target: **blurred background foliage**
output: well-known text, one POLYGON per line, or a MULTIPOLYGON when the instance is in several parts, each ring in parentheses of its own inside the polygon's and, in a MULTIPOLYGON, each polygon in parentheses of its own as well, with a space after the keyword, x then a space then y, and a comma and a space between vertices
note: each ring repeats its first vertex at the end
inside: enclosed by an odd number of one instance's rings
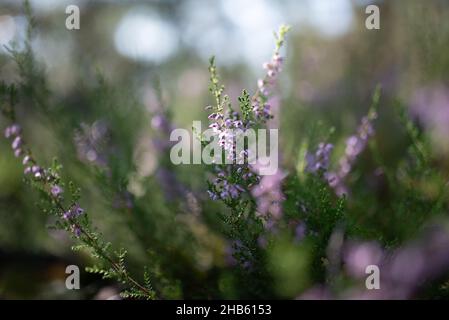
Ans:
MULTIPOLYGON (((430 215, 429 210, 440 197, 439 187, 449 171, 449 2, 442 0, 351 1, 347 0, 287 1, 251 0, 78 1, 32 0, 31 4, 36 25, 31 44, 37 63, 21 70, 5 48, 0 48, 0 78, 7 83, 26 80, 24 96, 17 111, 27 138, 41 162, 49 163, 54 156, 64 165, 64 177, 72 179, 82 187, 83 202, 96 226, 112 241, 128 249, 131 268, 157 261, 160 269, 152 272, 165 274, 158 289, 170 298, 223 297, 227 298, 246 297, 244 285, 228 266, 226 238, 219 219, 220 205, 207 199, 205 176, 200 166, 171 167, 158 150, 158 141, 167 138, 150 125, 160 110, 169 110, 177 127, 190 128, 193 120, 206 120, 204 109, 211 101, 208 89, 208 58, 214 54, 228 92, 234 103, 244 87, 254 93, 257 78, 263 75, 262 63, 270 58, 273 45, 272 33, 282 22, 292 26, 285 52, 286 62, 280 81, 280 133, 283 167, 294 174, 300 160, 301 145, 307 144, 312 149, 331 132, 329 140, 336 145, 334 161, 342 154, 346 137, 352 133, 371 104, 371 97, 377 84, 383 86, 373 147, 363 154, 351 179, 353 196, 347 203, 348 214, 355 225, 354 235, 360 238, 379 240, 383 245, 394 247, 413 237, 430 215), (394 171, 402 166, 411 141, 398 116, 398 105, 403 106, 422 132, 432 151, 432 164, 439 170, 413 182, 412 188, 386 183, 388 173, 375 175, 380 164, 394 171), (158 174, 165 165, 192 194, 185 202, 177 199, 182 193, 161 184, 158 174), (102 141, 101 152, 83 158, 77 138, 84 133, 102 141), (81 30, 65 29, 65 6, 76 3, 81 8, 81 30), (368 3, 378 4, 381 14, 381 30, 365 29, 365 8, 368 3), (410 202, 394 203, 399 192, 410 195, 410 202), (126 204, 130 198, 134 204, 132 208, 126 204), (211 283, 202 288, 198 283, 211 283)), ((0 143, 0 298, 75 298, 110 297, 116 290, 115 285, 83 272, 81 292, 64 290, 65 266, 70 263, 88 266, 90 258, 81 252, 71 253, 72 240, 59 232, 46 229, 47 219, 36 206, 38 198, 22 181, 22 170, 3 138, 0 143)), ((274 267, 268 279, 274 296, 293 297, 309 286, 315 278, 309 278, 311 243, 296 244, 286 235, 276 240, 267 255, 269 262, 284 261, 280 269, 274 267)), ((28 27, 21 1, 0 0, 0 45, 13 45, 19 52, 25 52, 24 43, 28 27)), ((307 190, 290 197, 307 198, 307 190)), ((440 202, 447 207, 447 197, 440 202)))

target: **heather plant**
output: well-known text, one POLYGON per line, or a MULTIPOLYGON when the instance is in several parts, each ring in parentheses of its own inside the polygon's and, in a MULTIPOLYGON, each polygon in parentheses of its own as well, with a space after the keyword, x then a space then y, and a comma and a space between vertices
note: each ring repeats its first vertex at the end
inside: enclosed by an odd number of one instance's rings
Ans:
MULTIPOLYGON (((247 130, 278 129, 280 141, 288 138, 282 122, 285 105, 280 97, 282 69, 289 58, 284 47, 290 27, 281 26, 275 34, 274 52, 268 62, 263 64, 263 76, 256 82, 254 90, 242 89, 235 102, 228 96, 219 71, 219 56, 209 60, 209 101, 204 117, 223 151, 218 157, 227 160, 209 165, 174 165, 169 155, 174 144, 170 139, 171 132, 179 126, 172 112, 176 106, 162 96, 164 81, 153 81, 155 96, 149 111, 136 99, 133 86, 119 88, 108 82, 101 72, 87 72, 75 97, 56 97, 49 87, 44 68, 35 57, 31 44, 35 25, 30 9, 26 4, 29 28, 24 48, 8 47, 10 58, 14 60, 19 77, 12 83, 1 82, 0 101, 5 123, 4 135, 13 156, 23 172, 25 198, 36 215, 42 210, 46 219, 40 222, 53 230, 65 231, 71 238, 70 246, 87 272, 111 282, 125 298, 140 299, 215 298, 410 298, 417 296, 423 288, 419 283, 420 276, 433 284, 431 295, 448 295, 444 283, 448 268, 447 233, 446 222, 425 232, 423 226, 447 220, 448 200, 448 178, 438 165, 428 137, 409 116, 403 102, 398 99, 392 103, 407 147, 394 165, 386 161, 380 149, 377 126, 383 121, 383 93, 380 85, 372 89, 371 105, 362 108, 365 114, 347 137, 336 128, 323 126, 306 134, 293 144, 298 158, 286 162, 282 149, 277 159, 278 167, 274 174, 260 175, 261 162, 251 163, 244 161, 252 157, 248 145, 236 153, 235 141, 244 140, 247 130), (380 266, 382 291, 365 291, 366 265, 380 266), (42 132, 50 137, 43 148, 38 129, 45 127, 42 132), (142 166, 154 166, 152 175, 142 174, 142 166), (408 273, 400 273, 411 264, 416 266, 408 273), (147 157, 141 157, 139 147, 143 145, 147 157), (29 187, 36 191, 37 197, 27 191, 29 187), (81 108, 83 112, 73 113, 74 108, 81 108)), ((205 147, 210 140, 199 132, 193 132, 194 139, 205 147)))

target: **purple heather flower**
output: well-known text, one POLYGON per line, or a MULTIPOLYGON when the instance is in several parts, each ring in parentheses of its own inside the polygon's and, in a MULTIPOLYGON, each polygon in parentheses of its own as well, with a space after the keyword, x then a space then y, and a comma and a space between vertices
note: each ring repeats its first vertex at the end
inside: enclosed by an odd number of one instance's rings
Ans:
POLYGON ((18 124, 14 124, 10 126, 11 131, 11 135, 15 136, 20 134, 21 132, 21 128, 18 124))
POLYGON ((372 122, 377 116, 374 112, 368 116, 363 117, 360 125, 355 135, 349 137, 346 142, 346 147, 344 156, 339 160, 339 169, 335 172, 329 172, 325 174, 325 176, 329 184, 335 191, 340 197, 341 195, 349 193, 344 181, 347 175, 351 172, 352 168, 358 157, 365 149, 368 143, 369 138, 374 135, 374 130, 372 122))
POLYGON ((31 168, 32 173, 36 173, 41 171, 41 168, 39 166, 35 165, 34 164, 31 168))
POLYGON ((63 214, 63 218, 67 220, 73 219, 78 217, 84 213, 84 209, 83 209, 78 205, 80 204, 75 204, 63 214))
POLYGON ((11 125, 6 128, 4 133, 6 138, 9 138, 14 136, 18 136, 21 132, 21 127, 19 125, 15 124, 11 125))
POLYGON ((84 209, 79 206, 79 204, 75 204, 75 205, 72 209, 73 213, 74 211, 75 216, 79 216, 83 214, 84 213, 84 209))
POLYGON ((233 124, 235 128, 241 128, 243 124, 243 122, 239 120, 236 121, 235 120, 233 124))
POLYGON ((12 149, 16 150, 16 149, 20 148, 21 144, 22 146, 23 141, 21 137, 22 136, 17 136, 13 141, 11 147, 12 145, 12 149))
POLYGON ((72 233, 77 237, 80 237, 81 233, 81 229, 75 225, 72 225, 71 228, 72 233))
POLYGON ((329 167, 330 159, 330 155, 333 149, 333 145, 328 143, 320 143, 317 150, 314 154, 307 153, 306 158, 307 165, 305 170, 311 173, 315 173, 321 171, 326 172, 329 167))
POLYGON ((32 172, 32 168, 30 167, 26 167, 24 170, 24 174, 26 174, 26 175, 31 173, 32 172))
POLYGON ((305 235, 306 237, 307 228, 305 224, 306 223, 300 223, 296 226, 295 231, 295 241, 299 242, 304 239, 305 235))
POLYGON ((53 187, 52 185, 50 192, 51 190, 51 194, 55 197, 58 197, 59 196, 63 193, 63 189, 59 186, 58 185, 54 185, 53 187))
POLYGON ((25 158, 24 156, 22 163, 24 164, 22 165, 27 165, 31 160, 32 162, 32 159, 30 155, 25 155, 25 158))
POLYGON ((212 200, 218 200, 219 198, 219 196, 215 193, 209 190, 207 191, 209 195, 212 200))
POLYGON ((8 140, 11 136, 11 129, 8 125, 8 128, 7 126, 4 132, 4 135, 8 140))
POLYGON ((14 152, 14 156, 17 158, 19 158, 23 153, 22 149, 18 148, 19 149, 15 149, 14 152))

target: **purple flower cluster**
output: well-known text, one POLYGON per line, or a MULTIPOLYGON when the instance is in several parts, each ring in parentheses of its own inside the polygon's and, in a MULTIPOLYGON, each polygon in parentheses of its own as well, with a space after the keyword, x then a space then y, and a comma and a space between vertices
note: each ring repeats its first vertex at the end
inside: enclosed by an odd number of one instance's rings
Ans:
MULTIPOLYGON (((224 149, 227 160, 233 163, 239 163, 241 159, 248 156, 248 150, 243 150, 241 154, 236 154, 236 142, 244 131, 252 124, 248 121, 244 122, 241 118, 239 113, 228 109, 225 113, 217 111, 210 114, 207 118, 212 122, 209 126, 218 137, 218 144, 224 149)), ((252 173, 247 164, 241 164, 236 167, 232 165, 216 166, 217 176, 213 182, 213 190, 209 190, 210 197, 214 200, 226 200, 237 199, 245 189, 240 185, 232 181, 231 178, 233 173, 237 174, 248 186, 257 177, 252 173)), ((207 111, 213 107, 206 107, 207 111)))
POLYGON ((10 126, 8 126, 5 130, 5 137, 12 140, 12 141, 11 145, 13 150, 16 157, 20 157, 23 153, 22 144, 23 146, 23 140, 21 134, 21 128, 18 124, 14 124, 10 126))
MULTIPOLYGON (((16 157, 19 157, 23 155, 22 163, 25 167, 24 172, 25 176, 30 176, 36 181, 41 182, 52 198, 56 200, 61 200, 64 192, 63 188, 57 183, 59 179, 57 175, 49 170, 47 170, 38 165, 27 148, 21 134, 21 130, 20 126, 16 124, 12 124, 5 129, 5 137, 12 140, 12 148, 16 157)), ((77 204, 74 204, 68 211, 63 213, 63 219, 67 220, 71 220, 83 214, 84 210, 77 204)), ((77 236, 79 236, 81 232, 80 228, 74 224, 71 227, 72 232, 77 236)))
MULTIPOLYGON (((235 154, 236 142, 240 138, 239 134, 243 133, 255 124, 254 122, 265 124, 268 120, 273 118, 271 106, 268 100, 280 72, 284 61, 279 52, 288 29, 286 26, 282 26, 279 33, 276 37, 277 42, 275 51, 270 61, 263 64, 263 67, 266 71, 264 78, 257 81, 258 89, 251 99, 251 103, 252 119, 242 119, 239 113, 229 108, 223 113, 223 107, 219 106, 210 114, 208 118, 212 122, 209 127, 219 136, 219 145, 224 148, 226 156, 235 163, 241 163, 241 159, 248 158, 255 156, 250 154, 248 149, 242 151, 241 154, 235 154)), ((249 165, 238 165, 238 167, 228 165, 224 167, 217 167, 218 174, 213 184, 213 190, 209 190, 209 194, 213 200, 224 199, 234 199, 238 198, 245 188, 231 180, 234 169, 247 188, 251 188, 255 184, 259 182, 260 178, 249 165)), ((266 186, 256 186, 253 195, 258 194, 259 201, 261 205, 262 213, 266 214, 272 210, 271 214, 276 217, 281 215, 280 206, 275 204, 284 198, 278 195, 267 193, 261 191, 266 186), (260 200, 267 196, 267 201, 260 200)), ((284 175, 280 173, 270 178, 264 177, 265 184, 269 184, 271 180, 275 180, 284 175)), ((206 110, 215 109, 211 106, 207 106, 206 110)))
POLYGON ((329 168, 330 160, 330 156, 334 147, 331 143, 320 143, 315 153, 314 154, 310 153, 306 153, 306 171, 312 173, 322 172, 326 172, 329 168))
POLYGON ((70 223, 70 229, 71 233, 77 237, 80 237, 81 233, 81 229, 80 227, 74 220, 84 214, 84 209, 80 207, 79 203, 75 203, 65 212, 63 214, 62 218, 70 223))
POLYGON ((211 113, 207 118, 212 122, 209 126, 218 137, 219 138, 218 143, 223 148, 226 153, 228 160, 236 161, 238 155, 235 154, 235 149, 236 145, 235 142, 238 137, 236 135, 238 129, 242 130, 242 133, 249 125, 249 123, 244 123, 240 118, 239 113, 234 111, 229 110, 224 114, 221 112, 217 112, 211 113))
POLYGON ((337 195, 341 196, 348 193, 348 190, 344 182, 345 179, 350 172, 358 157, 365 149, 368 143, 370 137, 374 136, 374 130, 372 121, 378 117, 373 111, 370 115, 363 117, 356 134, 347 139, 345 153, 339 162, 339 168, 337 172, 329 172, 326 177, 329 184, 335 191, 337 195))
POLYGON ((22 131, 20 126, 17 124, 12 124, 5 129, 5 137, 12 140, 11 146, 13 150, 16 157, 24 156, 22 162, 25 167, 24 172, 27 175, 31 175, 38 180, 47 177, 44 171, 41 167, 37 165, 35 161, 26 149, 24 140, 21 134, 22 131))
MULTIPOLYGON (((216 167, 217 172, 216 177, 213 182, 213 190, 208 190, 208 194, 212 200, 228 200, 237 199, 245 190, 240 184, 232 182, 230 180, 232 176, 232 166, 226 166, 222 167, 216 167)), ((247 166, 239 166, 235 173, 241 176, 244 181, 249 181, 252 179, 258 178, 251 172, 250 172, 247 166)))
POLYGON ((267 98, 271 93, 272 89, 275 85, 278 75, 282 69, 283 59, 278 52, 275 52, 270 62, 263 63, 263 68, 267 71, 265 77, 257 81, 258 91, 252 100, 252 108, 256 119, 260 121, 265 122, 273 117, 271 113, 271 107, 269 103, 266 102, 267 98))
POLYGON ((70 220, 74 219, 78 217, 84 213, 84 209, 79 206, 79 204, 74 204, 63 214, 63 218, 66 220, 70 220))

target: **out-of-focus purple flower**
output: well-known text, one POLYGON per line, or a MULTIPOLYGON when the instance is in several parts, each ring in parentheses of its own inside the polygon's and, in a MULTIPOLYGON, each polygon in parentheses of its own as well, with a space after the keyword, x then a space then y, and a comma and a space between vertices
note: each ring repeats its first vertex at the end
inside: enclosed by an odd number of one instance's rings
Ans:
POLYGON ((355 277, 365 277, 366 275, 365 270, 368 265, 379 265, 382 259, 384 254, 382 249, 378 243, 374 242, 366 242, 364 243, 351 243, 347 244, 343 250, 343 259, 345 263, 345 268, 349 274, 355 277))
POLYGON ((323 172, 327 172, 329 166, 330 160, 330 156, 334 146, 329 143, 320 143, 315 153, 314 154, 310 153, 306 153, 306 171, 312 173, 323 172))
POLYGON ((22 144, 23 143, 22 138, 21 136, 16 136, 13 141, 11 147, 12 145, 12 149, 15 150, 19 148, 22 144))
POLYGON ((263 216, 269 219, 279 220, 282 215, 282 203, 285 199, 282 190, 282 182, 286 175, 281 170, 277 170, 275 174, 271 175, 267 175, 262 177, 259 183, 252 188, 251 193, 256 200, 257 206, 257 211, 260 216, 263 216))
POLYGON ((166 114, 162 113, 160 113, 153 116, 151 122, 152 128, 166 135, 169 135, 173 129, 173 127, 171 123, 166 114))
POLYGON ((449 135, 449 88, 442 84, 434 84, 434 85, 416 90, 410 101, 410 108, 412 115, 419 119, 425 128, 430 131, 433 143, 436 145, 436 151, 439 152, 449 153, 449 147, 446 140, 449 135))
MULTIPOLYGON (((449 267, 449 235, 447 226, 435 225, 427 230, 426 234, 419 239, 410 242, 390 252, 381 249, 380 245, 375 242, 358 243, 354 242, 344 245, 343 258, 348 274, 360 280, 358 284, 349 288, 337 296, 327 296, 313 295, 313 299, 377 299, 411 299, 416 297, 417 293, 431 281, 438 279, 447 274, 449 267), (367 276, 365 272, 368 265, 376 265, 379 269, 379 289, 373 290, 367 290, 365 282, 367 276)), ((298 298, 305 298, 311 292, 309 291, 298 298)), ((325 287, 319 287, 326 291, 331 292, 325 287)))
POLYGON ((185 195, 187 191, 187 189, 177 178, 173 171, 161 166, 161 167, 157 168, 156 173, 156 177, 161 186, 166 200, 168 201, 172 201, 176 199, 185 195))
POLYGON ((305 223, 302 222, 298 224, 295 229, 295 238, 294 238, 296 242, 298 242, 302 241, 305 237, 307 232, 307 228, 305 223))
POLYGON ((25 165, 29 164, 32 160, 31 156, 30 155, 26 155, 26 157, 25 155, 22 162, 24 166, 25 165))
POLYGON ((17 124, 12 124, 6 128, 4 133, 5 137, 9 139, 9 138, 19 136, 21 132, 21 127, 17 124))
POLYGON ((14 155, 17 159, 18 158, 23 154, 23 150, 19 148, 18 148, 14 150, 14 155))
POLYGON ((212 200, 217 200, 219 199, 224 200, 228 200, 237 199, 240 195, 240 194, 246 190, 241 186, 237 184, 232 183, 227 180, 232 174, 230 171, 232 168, 228 166, 224 169, 218 170, 217 177, 213 182, 214 191, 209 190, 209 194, 212 200))
POLYGON ((345 179, 350 172, 358 157, 365 149, 368 143, 370 137, 374 136, 374 130, 372 122, 377 118, 377 114, 375 112, 371 112, 368 116, 363 117, 355 135, 349 137, 346 141, 345 153, 339 162, 339 167, 337 172, 329 172, 325 174, 325 176, 329 184, 335 191, 337 195, 341 196, 348 193, 348 189, 345 183, 345 179))

